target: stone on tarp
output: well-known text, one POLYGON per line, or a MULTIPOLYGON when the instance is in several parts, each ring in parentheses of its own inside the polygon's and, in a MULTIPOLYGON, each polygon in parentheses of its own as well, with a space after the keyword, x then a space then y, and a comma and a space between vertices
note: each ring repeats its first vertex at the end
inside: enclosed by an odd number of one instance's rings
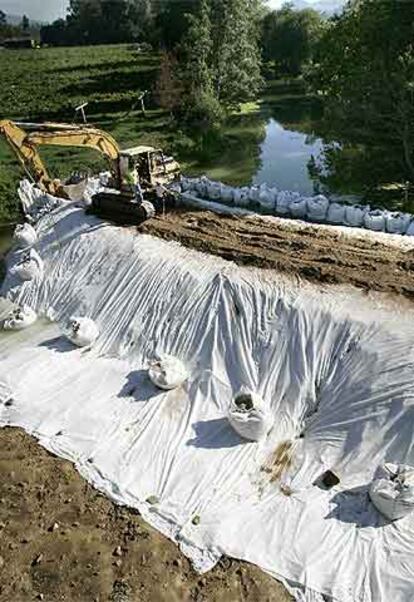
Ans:
POLYGON ((86 347, 91 345, 95 342, 99 335, 99 329, 92 319, 84 317, 71 317, 65 332, 68 339, 75 345, 79 347, 86 347))
POLYGON ((228 419, 234 430, 242 437, 251 441, 258 441, 267 435, 273 426, 273 420, 264 403, 263 399, 258 395, 243 388, 233 399, 229 411, 228 419))
POLYGON ((44 267, 42 259, 34 249, 30 249, 30 251, 25 251, 20 258, 17 264, 10 269, 11 273, 18 276, 23 281, 29 281, 43 278, 44 267))
POLYGON ((18 224, 14 230, 13 239, 14 242, 17 247, 22 249, 33 246, 37 241, 37 234, 34 228, 30 224, 27 223, 23 224, 18 224))
POLYGON ((15 331, 22 330, 29 327, 36 322, 37 318, 36 312, 27 305, 22 306, 12 310, 3 322, 3 329, 8 330, 15 331))
POLYGON ((177 388, 183 384, 188 378, 188 373, 186 368, 182 361, 176 357, 168 354, 163 354, 149 362, 149 367, 148 374, 150 379, 154 385, 163 390, 172 390, 177 388))
POLYGON ((392 521, 401 519, 409 515, 414 512, 414 467, 406 465, 387 463, 379 467, 376 478, 372 483, 370 487, 369 494, 371 501, 379 512, 392 521))

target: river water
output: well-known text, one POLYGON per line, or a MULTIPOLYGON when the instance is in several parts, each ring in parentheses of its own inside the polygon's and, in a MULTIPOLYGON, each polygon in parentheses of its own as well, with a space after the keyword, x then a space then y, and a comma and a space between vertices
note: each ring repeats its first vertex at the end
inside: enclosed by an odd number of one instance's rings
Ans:
POLYGON ((297 191, 303 194, 312 194, 314 190, 314 183, 309 174, 308 165, 310 160, 319 156, 323 149, 323 140, 303 133, 287 129, 274 118, 270 118, 266 125, 265 139, 260 147, 260 166, 253 178, 253 184, 260 184, 265 183, 276 186, 280 189, 297 191))

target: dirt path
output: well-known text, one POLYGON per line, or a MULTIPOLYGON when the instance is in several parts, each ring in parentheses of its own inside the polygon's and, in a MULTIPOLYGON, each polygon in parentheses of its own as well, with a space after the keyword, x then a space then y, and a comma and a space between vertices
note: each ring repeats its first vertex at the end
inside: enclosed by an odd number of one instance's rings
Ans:
POLYGON ((313 281, 334 284, 349 283, 360 288, 398 293, 414 299, 414 249, 409 251, 369 239, 345 236, 334 229, 317 229, 313 226, 298 227, 288 221, 271 222, 252 217, 220 216, 208 211, 177 210, 146 222, 139 230, 165 239, 178 241, 189 247, 225 258, 239 264, 273 269, 313 281))
POLYGON ((0 602, 29 602, 33 600, 79 602, 255 602, 287 602, 291 599, 281 585, 255 567, 228 559, 223 559, 219 566, 205 576, 196 574, 174 544, 152 529, 134 512, 117 506, 98 493, 83 480, 70 463, 51 456, 30 437, 18 429, 0 428, 0 602))

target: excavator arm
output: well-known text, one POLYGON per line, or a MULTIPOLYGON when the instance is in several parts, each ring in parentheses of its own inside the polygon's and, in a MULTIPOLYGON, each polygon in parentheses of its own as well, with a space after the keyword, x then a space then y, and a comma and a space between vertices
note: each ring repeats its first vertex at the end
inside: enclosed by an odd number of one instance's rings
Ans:
POLYGON ((39 155, 37 147, 41 145, 88 148, 98 151, 110 161, 111 169, 120 185, 121 178, 119 168, 120 149, 117 143, 111 135, 92 127, 51 123, 41 124, 30 124, 16 123, 9 120, 2 120, 0 124, 0 132, 13 150, 24 169, 38 185, 42 189, 51 194, 59 194, 61 187, 60 182, 51 179, 39 155))

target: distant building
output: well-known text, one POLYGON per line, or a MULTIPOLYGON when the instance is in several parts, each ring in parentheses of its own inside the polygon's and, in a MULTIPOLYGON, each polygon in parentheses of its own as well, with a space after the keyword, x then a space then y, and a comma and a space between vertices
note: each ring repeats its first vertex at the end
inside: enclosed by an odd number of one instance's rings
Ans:
POLYGON ((3 40, 2 44, 4 48, 11 49, 32 49, 36 47, 36 41, 31 38, 24 37, 22 38, 11 38, 3 40))

